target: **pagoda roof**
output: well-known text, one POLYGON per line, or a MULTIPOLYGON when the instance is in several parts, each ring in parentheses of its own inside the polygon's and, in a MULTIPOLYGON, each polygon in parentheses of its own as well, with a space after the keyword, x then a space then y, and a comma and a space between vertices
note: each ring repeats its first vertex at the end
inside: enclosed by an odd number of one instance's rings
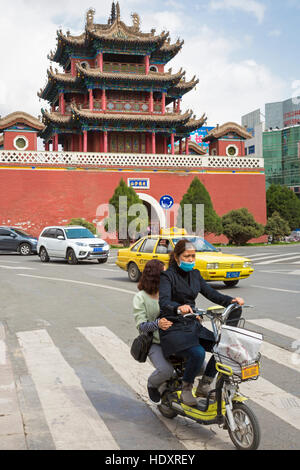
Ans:
POLYGON ((187 135, 203 126, 207 120, 207 118, 205 114, 203 114, 203 115, 200 119, 196 119, 196 116, 191 117, 188 121, 187 123, 177 129, 177 134, 187 135))
POLYGON ((144 74, 132 73, 123 73, 103 72, 98 68, 83 67, 79 64, 77 64, 78 75, 85 79, 92 79, 96 81, 101 81, 105 82, 112 81, 116 82, 125 81, 130 81, 130 83, 137 82, 143 82, 146 84, 157 84, 161 83, 165 86, 176 86, 181 80, 185 75, 186 72, 181 69, 176 74, 172 74, 172 69, 170 69, 168 73, 164 73, 152 72, 150 71, 148 75, 144 74))
MULTIPOLYGON (((194 131, 195 125, 195 121, 191 117, 193 113, 190 109, 183 114, 172 113, 168 113, 164 115, 149 115, 118 113, 96 113, 86 109, 79 109, 74 102, 71 106, 72 115, 63 115, 57 112, 51 112, 42 110, 43 116, 43 121, 46 126, 51 126, 61 128, 72 128, 80 126, 80 123, 84 122, 93 125, 112 125, 117 127, 122 123, 126 123, 130 125, 135 124, 149 124, 152 129, 153 123, 157 129, 162 128, 163 129, 170 128, 178 130, 182 133, 182 129, 186 135, 188 132, 189 124, 194 131)), ((201 123, 203 124, 204 120, 202 118, 201 123)), ((196 125, 199 127, 199 120, 196 125)))
POLYGON ((148 53, 152 56, 159 56, 162 62, 166 63, 178 53, 184 43, 178 39, 175 44, 170 44, 169 32, 163 31, 160 35, 155 34, 156 30, 152 29, 150 33, 143 33, 140 29, 140 17, 136 13, 132 14, 133 26, 127 26, 120 18, 120 8, 117 2, 117 11, 115 15, 110 17, 108 24, 95 24, 94 21, 95 10, 91 9, 87 12, 85 32, 80 35, 74 36, 69 33, 65 34, 60 30, 57 31, 57 47, 55 52, 51 52, 48 56, 49 59, 64 65, 68 59, 71 51, 85 51, 86 55, 94 56, 98 50, 110 49, 114 50, 120 47, 129 50, 134 50, 141 49, 144 53, 148 53))
POLYGON ((242 126, 234 122, 228 122, 220 126, 217 126, 208 133, 203 139, 205 142, 218 139, 230 133, 234 133, 245 140, 253 138, 252 134, 251 134, 242 126))
POLYGON ((15 125, 15 124, 20 123, 24 124, 39 131, 44 129, 44 124, 41 123, 41 121, 27 113, 21 111, 17 111, 10 114, 5 117, 0 119, 0 130, 4 130, 15 125))
MULTIPOLYGON (((188 145, 189 150, 194 152, 199 155, 207 155, 207 150, 196 143, 192 141, 190 141, 189 140, 188 145)), ((178 154, 179 154, 180 149, 178 144, 175 149, 175 153, 178 154)))
POLYGON ((168 90, 168 95, 171 96, 182 96, 192 90, 199 83, 199 79, 198 78, 197 80, 195 75, 189 82, 185 81, 185 77, 184 77, 174 86, 168 90))

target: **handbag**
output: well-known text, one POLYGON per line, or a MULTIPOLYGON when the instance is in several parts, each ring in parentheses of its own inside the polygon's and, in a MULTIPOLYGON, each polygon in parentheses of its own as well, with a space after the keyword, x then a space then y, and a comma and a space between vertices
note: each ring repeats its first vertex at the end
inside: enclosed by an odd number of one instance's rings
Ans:
POLYGON ((131 348, 131 354, 133 358, 137 361, 141 363, 145 363, 147 359, 153 340, 153 334, 151 333, 147 333, 149 334, 141 333, 133 342, 131 348))

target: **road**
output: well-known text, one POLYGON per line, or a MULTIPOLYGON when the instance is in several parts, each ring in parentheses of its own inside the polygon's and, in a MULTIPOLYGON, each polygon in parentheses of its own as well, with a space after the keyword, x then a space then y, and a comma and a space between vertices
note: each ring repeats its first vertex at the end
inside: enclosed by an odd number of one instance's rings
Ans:
MULTIPOLYGON (((16 255, 0 254, 0 449, 111 449, 134 450, 172 450, 233 449, 227 433, 216 426, 205 428, 179 417, 171 421, 162 418, 147 397, 146 384, 151 368, 151 364, 139 365, 129 355, 130 344, 137 334, 131 313, 133 297, 138 286, 128 281, 127 274, 114 265, 116 253, 114 250, 106 266, 87 262, 77 266, 70 266, 61 261, 42 264, 36 256, 26 258, 16 255)), ((240 283, 236 288, 228 289, 220 283, 211 284, 217 289, 230 295, 242 297, 255 308, 246 310, 247 327, 264 334, 262 377, 256 382, 247 383, 240 388, 251 398, 249 403, 259 418, 262 431, 261 449, 299 449, 300 437, 300 307, 300 245, 248 247, 234 249, 224 248, 224 252, 249 256, 255 262, 255 272, 251 278, 240 283)), ((198 307, 211 305, 206 299, 198 297, 198 307)))

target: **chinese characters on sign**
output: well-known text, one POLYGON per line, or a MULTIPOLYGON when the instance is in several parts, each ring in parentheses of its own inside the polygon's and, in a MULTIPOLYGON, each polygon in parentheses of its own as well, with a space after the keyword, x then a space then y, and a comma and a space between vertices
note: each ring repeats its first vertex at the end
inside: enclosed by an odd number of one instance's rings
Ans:
POLYGON ((128 186, 134 189, 150 189, 150 179, 128 179, 128 186))

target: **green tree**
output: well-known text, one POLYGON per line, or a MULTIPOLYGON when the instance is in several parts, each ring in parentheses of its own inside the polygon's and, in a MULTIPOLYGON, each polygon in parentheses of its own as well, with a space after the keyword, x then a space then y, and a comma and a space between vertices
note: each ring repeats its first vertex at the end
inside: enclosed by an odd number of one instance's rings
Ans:
POLYGON ((109 211, 109 215, 105 222, 105 230, 110 233, 117 232, 118 236, 120 242, 127 246, 130 244, 130 240, 137 238, 137 236, 147 234, 147 229, 149 222, 148 212, 143 203, 134 190, 134 189, 127 186, 122 178, 109 202, 110 206, 109 211))
POLYGON ((86 228, 91 231, 95 236, 96 234, 96 227, 91 223, 82 218, 74 218, 70 221, 69 225, 76 226, 82 226, 86 228))
POLYGON ((188 220, 190 217, 192 227, 190 228, 194 233, 199 234, 202 229, 199 219, 200 211, 196 208, 204 205, 204 233, 206 234, 213 233, 217 235, 222 234, 222 226, 221 219, 214 210, 210 195, 205 187, 197 177, 195 177, 190 186, 186 194, 184 195, 180 204, 181 210, 178 215, 177 226, 187 228, 188 224, 188 220), (191 208, 191 215, 188 209, 189 204, 191 208))
POLYGON ((246 208, 242 208, 238 210, 233 210, 226 214, 222 218, 223 229, 223 233, 228 239, 230 244, 240 245, 244 245, 250 240, 254 238, 258 238, 264 234, 264 226, 256 222, 252 214, 246 208))
POLYGON ((265 228, 265 234, 266 234, 272 237, 272 242, 280 241, 282 238, 290 234, 291 231, 287 221, 284 220, 276 210, 269 219, 265 228))
POLYGON ((288 222, 290 229, 293 230, 300 228, 300 201, 294 192, 287 187, 275 184, 272 184, 267 191, 267 212, 268 218, 272 216, 274 212, 278 212, 281 217, 288 222))

